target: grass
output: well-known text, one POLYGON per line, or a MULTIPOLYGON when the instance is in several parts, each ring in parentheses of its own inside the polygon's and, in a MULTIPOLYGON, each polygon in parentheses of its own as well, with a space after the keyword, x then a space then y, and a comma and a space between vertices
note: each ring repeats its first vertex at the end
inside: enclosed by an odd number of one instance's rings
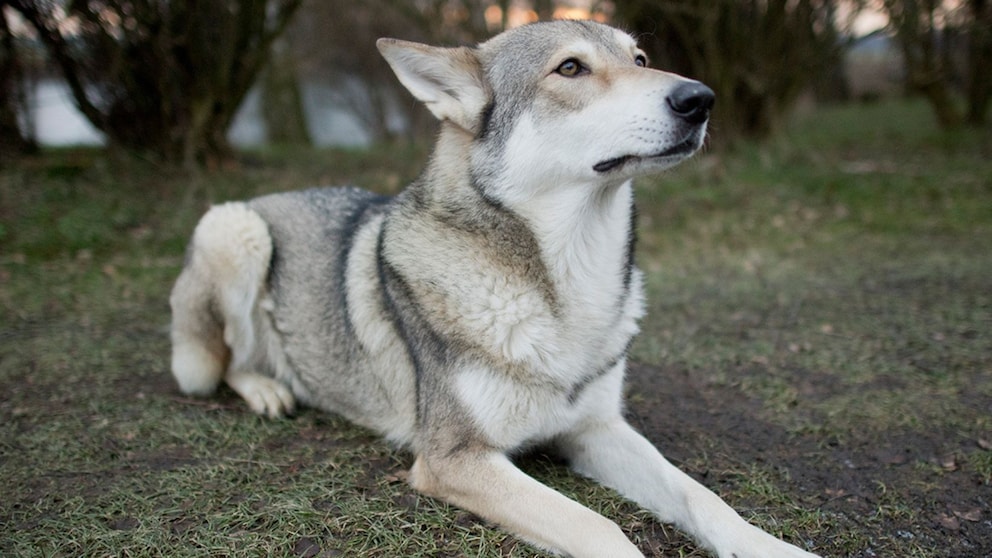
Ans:
MULTIPOLYGON (((912 101, 867 106, 827 108, 799 120, 772 144, 704 155, 675 172, 638 183, 640 225, 639 263, 647 271, 649 311, 632 357, 651 367, 632 370, 630 413, 640 427, 680 464, 761 526, 828 556, 981 556, 992 550, 992 132, 934 130, 925 106, 912 101)), ((58 150, 0 170, 0 491, 0 555, 23 556, 535 556, 535 550, 454 507, 414 494, 402 479, 410 457, 334 417, 304 410, 295 420, 269 421, 255 417, 228 391, 206 402, 179 397, 168 374, 167 296, 195 221, 210 203, 314 184, 348 182, 392 192, 416 175, 426 153, 412 148, 407 152, 273 151, 248 154, 241 168, 191 175, 86 150, 58 150)), ((705 556, 684 537, 611 493, 565 473, 555 461, 537 454, 520 460, 525 471, 614 519, 647 555, 705 556)))

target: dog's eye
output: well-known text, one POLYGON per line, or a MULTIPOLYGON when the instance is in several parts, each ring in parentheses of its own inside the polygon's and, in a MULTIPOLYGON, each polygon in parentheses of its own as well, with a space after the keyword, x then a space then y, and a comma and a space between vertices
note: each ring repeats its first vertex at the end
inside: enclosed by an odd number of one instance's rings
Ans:
POLYGON ((635 64, 639 67, 646 67, 647 65, 647 60, 645 56, 640 54, 638 54, 635 58, 635 64))
POLYGON ((555 72, 566 77, 573 77, 589 72, 577 59, 571 58, 561 63, 556 69, 555 72))

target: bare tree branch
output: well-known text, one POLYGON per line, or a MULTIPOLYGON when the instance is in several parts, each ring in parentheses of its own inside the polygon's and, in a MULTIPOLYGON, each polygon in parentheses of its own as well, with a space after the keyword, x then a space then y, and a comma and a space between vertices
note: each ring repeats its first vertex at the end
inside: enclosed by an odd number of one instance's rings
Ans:
POLYGON ((303 0, 202 0, 195 2, 164 2, 157 0, 74 0, 65 4, 56 0, 10 0, 12 6, 32 25, 63 74, 82 113, 116 145, 135 150, 154 152, 165 160, 191 165, 207 163, 228 157, 229 151, 225 133, 241 103, 267 61, 272 42, 283 33, 303 0), (71 20, 71 36, 61 26, 71 20))

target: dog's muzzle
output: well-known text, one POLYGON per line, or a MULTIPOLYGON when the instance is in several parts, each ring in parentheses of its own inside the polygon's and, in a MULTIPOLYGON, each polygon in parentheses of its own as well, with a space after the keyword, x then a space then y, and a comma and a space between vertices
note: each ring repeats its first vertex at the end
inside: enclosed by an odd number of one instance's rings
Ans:
POLYGON ((715 100, 715 94, 710 88, 700 82, 687 80, 676 86, 665 99, 668 106, 674 116, 684 123, 677 128, 684 130, 684 135, 681 139, 660 152, 642 155, 629 154, 601 161, 593 166, 593 170, 600 174, 612 172, 633 162, 645 160, 665 160, 690 155, 702 144, 704 125, 708 119, 715 100))

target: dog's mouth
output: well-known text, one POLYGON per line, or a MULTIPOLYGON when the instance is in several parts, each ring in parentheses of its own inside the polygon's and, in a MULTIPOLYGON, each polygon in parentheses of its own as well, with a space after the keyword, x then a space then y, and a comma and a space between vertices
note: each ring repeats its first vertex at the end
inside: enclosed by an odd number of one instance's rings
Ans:
POLYGON ((675 157, 686 156, 694 152, 699 146, 699 138, 697 133, 691 133, 682 141, 658 153, 647 155, 625 155, 605 160, 597 163, 593 166, 593 170, 601 174, 609 173, 622 167, 632 162, 644 160, 665 159, 675 157))

